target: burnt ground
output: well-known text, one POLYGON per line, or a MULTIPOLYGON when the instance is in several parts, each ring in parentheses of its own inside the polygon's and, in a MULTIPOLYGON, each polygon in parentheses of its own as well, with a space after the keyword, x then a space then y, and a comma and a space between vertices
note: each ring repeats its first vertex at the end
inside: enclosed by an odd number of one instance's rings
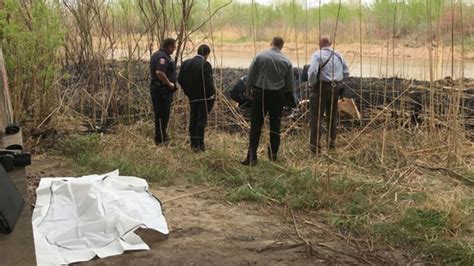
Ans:
MULTIPOLYGON (((168 239, 154 231, 142 229, 138 232, 150 247, 150 251, 141 251, 127 252, 122 255, 101 259, 97 259, 81 264, 88 265, 218 265, 286 265, 290 264, 305 265, 313 265, 317 263, 340 264, 366 264, 407 263, 411 261, 403 252, 386 248, 378 249, 373 248, 370 243, 355 243, 332 231, 318 219, 316 213, 293 213, 281 206, 246 202, 238 203, 227 202, 223 197, 225 193, 218 188, 179 184, 166 187, 158 187, 151 184, 151 192, 163 202, 164 214, 167 220, 170 231, 168 239), (298 234, 295 228, 295 224, 298 229, 298 234), (305 242, 311 244, 311 248, 305 242)), ((39 177, 62 176, 75 176, 70 163, 62 158, 45 155, 38 155, 33 158, 33 164, 27 168, 30 184, 30 191, 32 193, 39 177)))
MULTIPOLYGON (((81 119, 88 132, 106 132, 118 123, 132 124, 140 119, 152 119, 151 105, 145 103, 149 103, 149 92, 148 63, 144 61, 123 62, 113 61, 94 67, 76 65, 65 68, 65 78, 60 81, 61 93, 70 107, 82 115, 81 119)), ((387 78, 368 78, 350 77, 340 85, 344 88, 342 96, 354 99, 362 114, 362 121, 367 122, 371 120, 375 114, 388 104, 387 112, 392 120, 410 120, 410 125, 417 125, 424 122, 428 112, 427 108, 430 104, 430 91, 432 91, 435 102, 434 107, 438 115, 437 120, 445 121, 448 108, 455 102, 456 95, 460 95, 461 101, 460 116, 464 122, 465 128, 470 131, 474 131, 474 80, 463 79, 464 90, 460 94, 461 80, 453 80, 449 77, 435 81, 430 89, 430 82, 404 79, 395 77, 387 78)), ((230 101, 231 105, 236 103, 230 99, 230 92, 234 86, 247 71, 243 69, 224 68, 214 70, 216 87, 223 93, 218 95, 219 108, 214 108, 216 112, 231 113, 227 104, 223 104, 222 94, 230 101)), ((302 69, 298 69, 295 81, 295 92, 299 100, 307 99, 312 92, 303 80, 302 69)), ((187 100, 183 93, 177 92, 174 105, 180 107, 187 106, 187 100)), ((47 135, 47 132, 40 132, 35 135, 47 135)), ((47 130, 47 126, 43 126, 43 131, 47 130)))

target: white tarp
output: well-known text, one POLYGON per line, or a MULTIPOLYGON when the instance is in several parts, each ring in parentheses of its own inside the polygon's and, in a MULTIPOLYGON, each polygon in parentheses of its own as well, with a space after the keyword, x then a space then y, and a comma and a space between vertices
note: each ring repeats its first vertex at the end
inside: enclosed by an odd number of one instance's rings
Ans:
POLYGON ((163 234, 168 235, 167 224, 161 210, 161 206, 159 202, 148 190, 147 182, 141 178, 125 176, 119 176, 118 170, 104 175, 93 175, 76 178, 69 177, 61 178, 42 178, 37 191, 37 199, 32 219, 36 256, 38 265, 57 265, 90 260, 97 255, 101 258, 121 254, 127 250, 149 250, 148 246, 133 230, 140 228, 147 228, 156 230, 163 234))

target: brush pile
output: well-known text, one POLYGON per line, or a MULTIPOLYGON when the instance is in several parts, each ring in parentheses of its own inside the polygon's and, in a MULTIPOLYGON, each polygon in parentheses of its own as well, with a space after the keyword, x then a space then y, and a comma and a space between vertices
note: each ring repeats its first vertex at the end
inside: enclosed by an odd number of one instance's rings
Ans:
MULTIPOLYGON (((401 127, 414 128, 429 124, 436 127, 454 127, 466 128, 466 135, 470 138, 474 137, 474 80, 453 80, 449 77, 436 81, 430 86, 430 82, 395 78, 366 78, 350 77, 344 84, 343 97, 354 99, 362 115, 361 121, 342 118, 341 125, 351 128, 369 125, 373 127, 383 125, 393 128, 401 127)), ((149 74, 148 61, 114 61, 104 64, 71 66, 65 69, 63 77, 60 82, 60 93, 61 104, 58 109, 59 117, 63 123, 54 125, 55 128, 64 128, 64 124, 68 124, 67 131, 98 132, 108 132, 116 123, 132 124, 138 121, 152 119, 153 115, 149 97, 148 78, 149 74)), ((218 99, 210 121, 210 126, 233 132, 249 129, 249 110, 240 110, 236 103, 230 99, 230 92, 241 76, 246 74, 246 69, 214 69, 215 81, 218 91, 218 99)), ((180 123, 173 123, 182 127, 186 126, 188 107, 187 100, 182 92, 177 92, 175 100, 172 119, 180 123)), ((299 111, 292 115, 293 110, 286 110, 286 126, 295 128, 306 127, 308 119, 308 108, 302 105, 299 111)), ((308 99, 312 89, 305 82, 297 81, 296 94, 300 100, 308 99)), ((41 131, 32 130, 32 135, 40 135, 51 131, 51 127, 43 126, 41 131)))

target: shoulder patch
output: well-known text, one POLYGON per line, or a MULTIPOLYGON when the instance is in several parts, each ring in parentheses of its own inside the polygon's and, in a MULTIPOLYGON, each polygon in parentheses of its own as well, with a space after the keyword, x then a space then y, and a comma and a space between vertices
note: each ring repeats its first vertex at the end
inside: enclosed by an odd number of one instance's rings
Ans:
POLYGON ((166 60, 163 58, 162 57, 159 61, 160 64, 163 65, 166 63, 166 60))

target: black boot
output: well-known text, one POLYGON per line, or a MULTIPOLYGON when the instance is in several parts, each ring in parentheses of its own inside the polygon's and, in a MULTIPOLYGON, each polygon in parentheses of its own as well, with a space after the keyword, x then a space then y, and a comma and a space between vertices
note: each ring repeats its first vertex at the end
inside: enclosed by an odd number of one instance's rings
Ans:
POLYGON ((271 149, 269 146, 267 150, 269 160, 272 161, 276 161, 277 159, 277 155, 276 153, 272 153, 271 149))
POLYGON ((329 146, 329 150, 335 150, 336 149, 336 145, 335 141, 330 141, 329 146))
POLYGON ((322 150, 320 145, 314 146, 316 145, 310 145, 310 149, 313 155, 315 155, 320 154, 322 150))
POLYGON ((249 150, 247 154, 247 156, 245 160, 240 162, 242 163, 240 164, 247 166, 253 166, 257 164, 257 156, 255 151, 255 153, 249 150))

